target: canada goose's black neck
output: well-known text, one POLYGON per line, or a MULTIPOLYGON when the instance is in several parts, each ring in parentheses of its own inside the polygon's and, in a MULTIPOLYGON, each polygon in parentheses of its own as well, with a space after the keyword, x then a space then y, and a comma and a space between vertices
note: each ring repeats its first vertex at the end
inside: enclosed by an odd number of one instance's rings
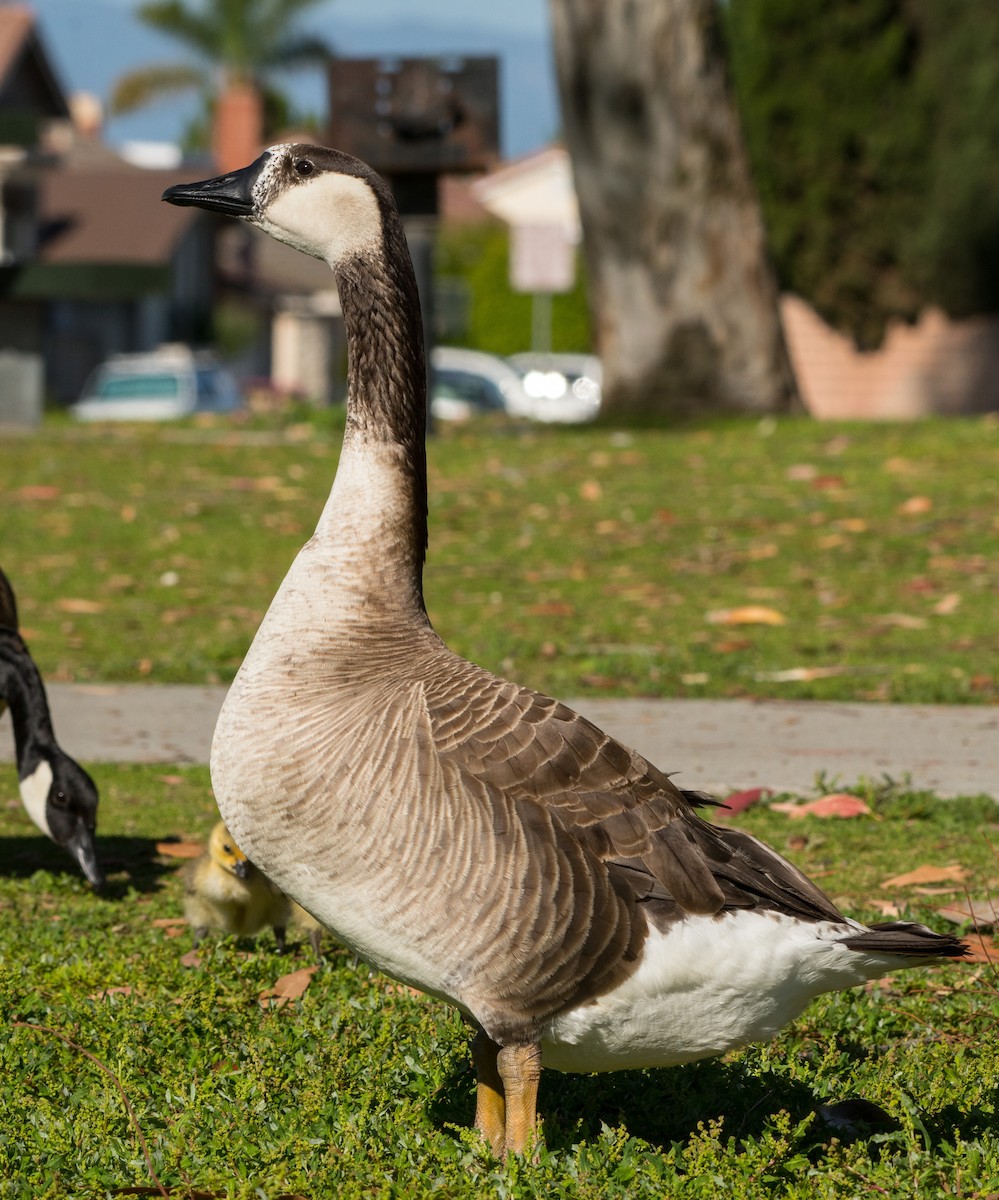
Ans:
POLYGON ((10 711, 14 734, 16 758, 19 772, 22 772, 30 750, 37 754, 55 747, 55 740, 47 701, 41 677, 19 634, 8 628, 0 627, 0 694, 6 701, 10 711))

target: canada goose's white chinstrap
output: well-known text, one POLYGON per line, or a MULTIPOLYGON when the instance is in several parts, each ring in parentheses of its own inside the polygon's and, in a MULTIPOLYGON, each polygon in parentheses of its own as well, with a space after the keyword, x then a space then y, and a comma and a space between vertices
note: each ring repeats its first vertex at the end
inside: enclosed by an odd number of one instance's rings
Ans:
POLYGON ((9 707, 13 727, 20 796, 27 814, 42 833, 72 854, 92 887, 101 888, 106 880, 96 854, 95 836, 98 792, 89 774, 59 746, 55 738, 43 680, 18 629, 17 603, 8 577, 0 569, 0 712, 9 707))
POLYGON ((448 651, 431 627, 422 600, 422 570, 426 545, 425 372, 418 296, 402 227, 386 183, 361 162, 335 150, 299 144, 275 146, 244 171, 168 190, 164 199, 239 215, 290 245, 328 261, 336 278, 347 331, 350 366, 345 436, 336 478, 318 526, 279 588, 223 706, 212 751, 212 775, 220 811, 241 846, 271 879, 361 955, 390 974, 459 1005, 479 1029, 473 1044, 478 1081, 476 1123, 497 1151, 525 1149, 533 1134, 541 1061, 566 1070, 595 1070, 684 1062, 773 1034, 814 996, 915 962, 963 953, 961 943, 910 923, 868 928, 846 919, 817 887, 772 850, 738 830, 712 826, 698 814, 709 799, 680 789, 661 771, 558 702, 483 671, 448 651))

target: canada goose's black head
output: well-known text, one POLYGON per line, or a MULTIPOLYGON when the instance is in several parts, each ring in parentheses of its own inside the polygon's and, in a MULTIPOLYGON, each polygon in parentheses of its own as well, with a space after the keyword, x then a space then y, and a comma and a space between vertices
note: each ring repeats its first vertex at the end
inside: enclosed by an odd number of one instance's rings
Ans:
POLYGON ((43 755, 20 780, 20 791, 25 809, 41 831, 73 855, 90 884, 96 889, 102 888, 106 881, 96 853, 95 839, 98 798, 97 788, 89 775, 74 759, 57 749, 43 755))
POLYGON ((335 149, 299 143, 272 146, 246 168, 201 182, 172 186, 161 197, 176 205, 190 205, 243 218, 282 242, 329 263, 334 269, 345 260, 379 249, 384 235, 385 213, 394 209, 388 184, 363 162, 335 149))

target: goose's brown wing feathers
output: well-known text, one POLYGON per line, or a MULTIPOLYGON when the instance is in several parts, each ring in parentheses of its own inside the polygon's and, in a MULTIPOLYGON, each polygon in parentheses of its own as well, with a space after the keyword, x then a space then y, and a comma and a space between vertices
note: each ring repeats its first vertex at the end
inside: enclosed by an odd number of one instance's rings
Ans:
POLYGON ((564 705, 454 659, 450 672, 436 671, 422 681, 435 748, 441 762, 486 791, 492 799, 540 808, 578 843, 602 861, 635 860, 688 912, 715 913, 725 905, 725 894, 714 875, 711 860, 718 848, 694 809, 707 798, 683 793, 658 769, 564 705))
POLYGON ((697 815, 696 808, 717 802, 699 792, 680 789, 663 772, 563 704, 454 659, 451 672, 438 671, 423 685, 436 749, 443 761, 457 764, 464 776, 486 785, 493 794, 540 806, 584 847, 609 864, 615 883, 625 882, 636 899, 662 902, 687 913, 714 913, 723 908, 768 908, 811 920, 844 920, 832 901, 800 871, 762 843, 742 831, 708 824, 697 815))

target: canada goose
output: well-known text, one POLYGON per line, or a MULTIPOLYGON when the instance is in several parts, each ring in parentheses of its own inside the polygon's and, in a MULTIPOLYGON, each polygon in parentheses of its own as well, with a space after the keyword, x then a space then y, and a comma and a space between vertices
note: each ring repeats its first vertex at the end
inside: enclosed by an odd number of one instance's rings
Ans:
POLYGON ((250 862, 232 837, 224 823, 220 821, 212 828, 205 854, 185 865, 184 876, 185 887, 184 914, 193 929, 196 945, 212 928, 243 937, 256 936, 267 924, 273 928, 279 954, 285 952, 285 933, 291 913, 291 904, 285 895, 250 862))
POLYGON ((13 589, 5 573, 0 569, 0 714, 9 706, 13 728, 20 795, 26 811, 41 832, 73 855, 90 884, 97 890, 105 885, 105 877, 96 855, 95 838, 98 791, 88 773, 58 746, 54 734, 45 689, 39 672, 18 630, 17 606, 13 589))
POLYGON ((350 368, 345 436, 332 491, 316 529, 279 588, 223 706, 210 756, 217 803, 232 832, 262 870, 362 957, 401 981, 455 1003, 478 1028, 472 1048, 478 1077, 476 1124, 497 1153, 526 1150, 534 1137, 540 1067, 584 1071, 679 1064, 772 1036, 814 997, 923 960, 963 954, 961 942, 907 922, 866 928, 842 915, 822 891, 771 849, 741 831, 710 825, 697 812, 709 799, 677 788, 667 775, 555 700, 499 678, 450 653, 429 624, 421 589, 427 534, 424 360, 419 302, 403 231, 386 183, 363 163, 335 150, 298 143, 271 147, 246 169, 166 191, 164 199, 243 217, 279 240, 328 262, 336 279, 347 331, 350 368))

